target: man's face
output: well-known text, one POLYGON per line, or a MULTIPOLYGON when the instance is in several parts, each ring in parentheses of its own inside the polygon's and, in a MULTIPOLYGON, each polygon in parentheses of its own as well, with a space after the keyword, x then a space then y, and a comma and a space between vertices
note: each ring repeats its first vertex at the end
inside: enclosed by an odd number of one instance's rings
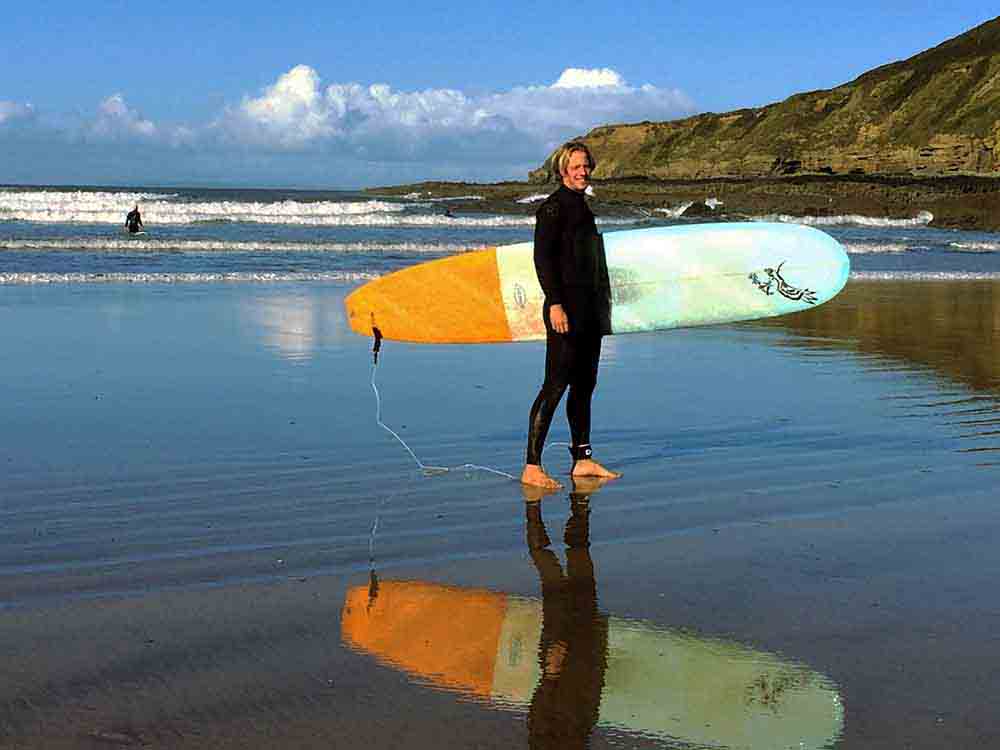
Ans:
POLYGON ((562 179, 566 187, 578 192, 584 191, 590 183, 590 166, 587 154, 583 151, 574 151, 571 154, 565 170, 562 173, 562 179))

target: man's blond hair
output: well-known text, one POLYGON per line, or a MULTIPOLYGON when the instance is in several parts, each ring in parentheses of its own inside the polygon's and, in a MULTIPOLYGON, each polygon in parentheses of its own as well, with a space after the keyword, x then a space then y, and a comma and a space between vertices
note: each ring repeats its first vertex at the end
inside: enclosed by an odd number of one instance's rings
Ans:
POLYGON ((561 146, 553 156, 552 161, 553 170, 557 179, 561 179, 568 166, 571 157, 573 153, 580 151, 584 152, 587 157, 590 169, 593 170, 596 166, 596 162, 588 146, 583 141, 570 141, 561 146))

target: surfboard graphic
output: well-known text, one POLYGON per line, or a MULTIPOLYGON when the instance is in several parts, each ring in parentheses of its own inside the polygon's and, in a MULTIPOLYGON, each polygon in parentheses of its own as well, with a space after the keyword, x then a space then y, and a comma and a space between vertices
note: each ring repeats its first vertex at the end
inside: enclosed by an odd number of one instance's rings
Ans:
MULTIPOLYGON (((610 232, 602 235, 611 289, 611 331, 617 334, 742 321, 794 313, 828 301, 844 287, 850 270, 848 255, 837 241, 819 229, 793 224, 767 223, 719 223, 610 232)), ((431 343, 481 343, 537 340, 545 337, 542 315, 543 295, 535 274, 531 242, 469 252, 412 266, 372 281, 352 292, 345 300, 349 324, 356 333, 371 337, 376 326, 386 339, 431 343)))
MULTIPOLYGON (((576 666, 574 676, 600 674, 597 724, 698 746, 770 750, 777 748, 817 749, 829 746, 843 731, 843 709, 838 691, 829 679, 801 664, 734 643, 698 637, 616 617, 606 617, 594 624, 595 637, 587 642, 601 643, 604 652, 586 655, 593 663, 576 666)), ((419 682, 506 707, 538 713, 550 706, 538 697, 546 690, 546 655, 540 651, 543 631, 543 605, 540 600, 411 580, 380 581, 376 590, 362 585, 347 592, 340 623, 343 643, 406 673, 419 682)), ((571 696, 570 706, 581 706, 586 686, 571 696)), ((535 717, 536 723, 552 717, 535 717)))

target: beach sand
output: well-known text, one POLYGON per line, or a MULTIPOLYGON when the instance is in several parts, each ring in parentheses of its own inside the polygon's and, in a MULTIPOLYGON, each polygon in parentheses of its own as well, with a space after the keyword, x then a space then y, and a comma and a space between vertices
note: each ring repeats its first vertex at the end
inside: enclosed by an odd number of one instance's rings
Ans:
MULTIPOLYGON (((370 342, 348 334, 341 309, 345 286, 218 285, 8 287, 0 304, 5 325, 0 507, 0 748, 545 747, 534 733, 551 701, 492 701, 431 668, 408 667, 386 644, 362 643, 348 624, 351 596, 371 590, 370 606, 387 608, 398 590, 443 592, 450 602, 550 602, 529 544, 531 512, 518 483, 464 463, 518 473, 529 406, 540 382, 541 344, 447 347, 385 343, 375 376, 384 419, 424 463, 454 468, 427 477, 399 442, 377 425, 370 342)), ((988 747, 1000 742, 1000 722, 991 703, 1000 689, 1000 612, 992 572, 999 569, 997 487, 1000 445, 1000 285, 988 281, 902 282, 852 280, 837 299, 814 311, 768 322, 606 339, 594 418, 596 455, 626 475, 589 496, 589 559, 599 623, 638 633, 725 661, 718 673, 776 663, 836 698, 835 718, 815 730, 828 746, 842 748, 988 747)), ((678 728, 672 736, 582 717, 592 747, 675 747, 692 738, 695 697, 665 680, 662 698, 678 728)), ((766 732, 797 705, 765 685, 766 709, 752 704, 746 683, 733 685, 746 704, 696 730, 722 743, 728 726, 755 723, 753 747, 773 747, 766 732)), ((563 531, 572 508, 567 489, 539 501, 551 549, 570 571, 563 531)), ((622 670, 611 650, 567 662, 610 678, 622 670)), ((447 646, 416 627, 401 637, 460 654, 465 639, 447 646)), ((564 477, 569 454, 556 444, 544 456, 549 469, 564 477)), ((457 604, 443 616, 459 627, 469 615, 457 604)), ((561 413, 549 441, 567 439, 561 413)))

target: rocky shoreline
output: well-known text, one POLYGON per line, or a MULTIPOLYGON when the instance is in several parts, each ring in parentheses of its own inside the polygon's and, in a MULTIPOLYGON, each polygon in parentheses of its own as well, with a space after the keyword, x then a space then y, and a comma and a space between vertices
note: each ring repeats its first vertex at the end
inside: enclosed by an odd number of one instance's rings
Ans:
MULTIPOLYGON (((913 219, 926 212, 933 215, 930 226, 970 230, 1000 231, 1000 179, 975 176, 921 178, 907 177, 800 175, 789 177, 759 178, 723 178, 696 180, 617 179, 595 181, 594 212, 610 215, 682 215, 686 218, 707 215, 723 221, 780 214, 798 217, 857 215, 873 218, 913 219)), ((553 191, 555 184, 524 181, 492 183, 430 182, 367 189, 368 194, 393 197, 414 196, 451 199, 448 204, 453 211, 532 214, 537 204, 518 201, 553 191)))

